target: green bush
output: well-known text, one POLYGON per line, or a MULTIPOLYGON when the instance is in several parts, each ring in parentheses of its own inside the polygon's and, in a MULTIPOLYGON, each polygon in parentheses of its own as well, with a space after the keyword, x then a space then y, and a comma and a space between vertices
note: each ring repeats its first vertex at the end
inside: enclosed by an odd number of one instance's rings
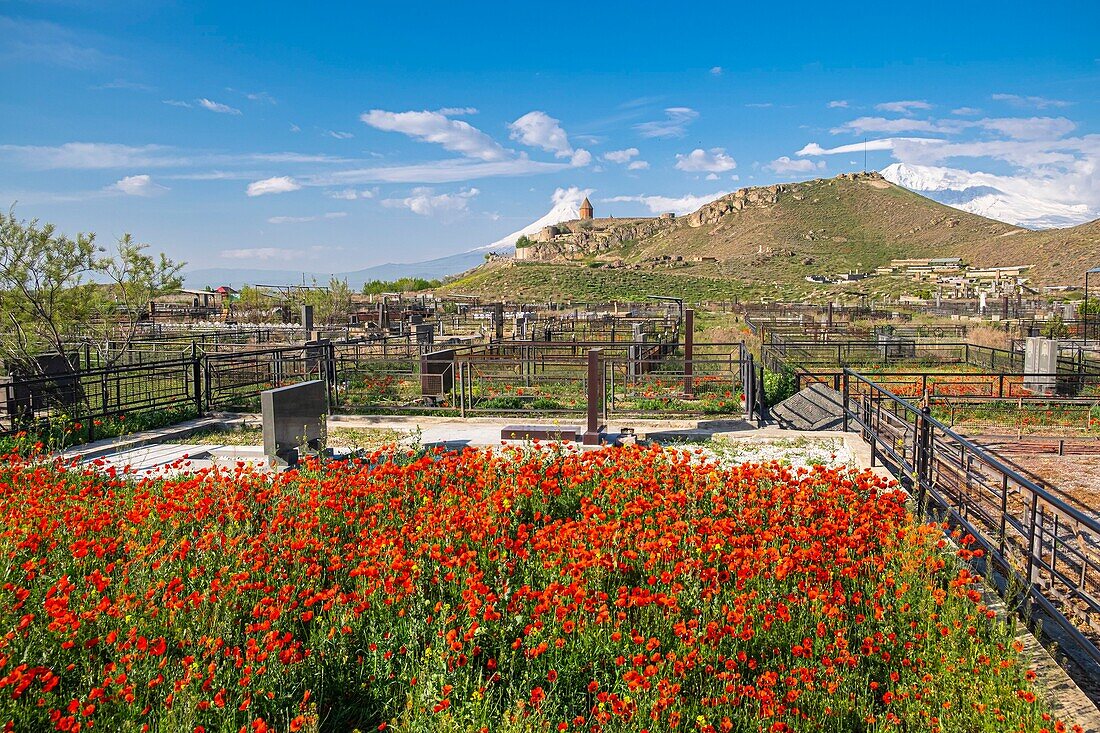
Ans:
POLYGON ((766 405, 774 405, 794 395, 798 390, 798 381, 793 369, 786 368, 778 372, 765 369, 764 376, 764 387, 766 405))

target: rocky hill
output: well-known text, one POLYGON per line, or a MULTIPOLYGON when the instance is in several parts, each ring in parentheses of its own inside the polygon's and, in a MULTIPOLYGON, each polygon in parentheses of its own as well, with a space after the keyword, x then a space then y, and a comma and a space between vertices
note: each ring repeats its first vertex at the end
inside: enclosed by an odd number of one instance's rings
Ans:
MULTIPOLYGON (((603 219, 569 222, 539 231, 533 244, 518 251, 516 260, 496 261, 453 282, 453 291, 571 296, 570 290, 592 291, 597 272, 610 270, 657 287, 670 291, 687 282, 672 279, 691 277, 693 292, 713 290, 715 297, 741 293, 748 297, 813 297, 837 290, 806 282, 808 276, 830 277, 851 271, 871 271, 895 258, 961 257, 974 266, 1030 265, 1029 277, 1036 284, 1080 284, 1086 266, 1100 266, 1100 221, 1066 229, 1032 231, 951 208, 890 183, 877 173, 860 173, 803 182, 741 189, 706 205, 688 216, 638 219, 603 219)), ((907 287, 895 278, 873 278, 859 283, 859 290, 892 294, 907 287)))

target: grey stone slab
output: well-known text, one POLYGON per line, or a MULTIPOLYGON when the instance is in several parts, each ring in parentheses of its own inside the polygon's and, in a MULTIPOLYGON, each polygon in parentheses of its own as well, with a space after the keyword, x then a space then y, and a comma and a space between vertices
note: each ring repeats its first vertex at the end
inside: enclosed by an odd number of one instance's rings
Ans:
POLYGON ((326 385, 321 380, 313 380, 261 392, 262 428, 265 454, 274 460, 289 464, 296 463, 299 446, 304 446, 314 451, 320 450, 328 413, 326 385))

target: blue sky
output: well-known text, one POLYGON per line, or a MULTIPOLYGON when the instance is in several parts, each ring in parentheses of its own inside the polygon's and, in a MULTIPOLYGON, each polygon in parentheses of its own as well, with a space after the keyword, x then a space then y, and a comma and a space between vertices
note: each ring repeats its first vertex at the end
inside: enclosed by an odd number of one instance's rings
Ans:
POLYGON ((1011 3, 833 4, 599 3, 559 6, 531 3, 363 3, 358 9, 302 3, 0 2, 0 203, 71 232, 92 230, 108 242, 126 231, 194 267, 243 266, 337 272, 384 262, 422 260, 485 245, 537 218, 570 189, 590 191, 598 215, 641 215, 668 209, 686 210, 735 188, 862 170, 864 139, 870 169, 900 162, 986 176, 1037 200, 1100 212, 1100 3, 1011 3))

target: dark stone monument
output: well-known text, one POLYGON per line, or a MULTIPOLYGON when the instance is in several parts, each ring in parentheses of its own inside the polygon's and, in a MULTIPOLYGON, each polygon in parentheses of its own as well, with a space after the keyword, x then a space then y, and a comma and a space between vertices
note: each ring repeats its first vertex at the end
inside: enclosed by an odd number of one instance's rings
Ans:
POLYGON ((301 308, 301 321, 303 330, 306 335, 307 339, 314 328, 314 320, 313 305, 303 305, 301 308))
POLYGON ((686 398, 694 398, 693 370, 694 364, 693 342, 694 338, 694 310, 689 308, 684 311, 684 356, 685 360, 684 373, 684 394, 686 398))
POLYGON ((605 426, 600 424, 600 415, 603 402, 603 375, 600 349, 589 349, 587 357, 587 419, 586 430, 582 437, 582 444, 587 445, 599 445, 605 426))
POLYGON ((503 303, 498 303, 493 306, 492 316, 494 332, 496 341, 502 341, 504 333, 504 307, 503 303))
POLYGON ((420 322, 414 326, 416 341, 419 344, 427 344, 429 345, 434 343, 434 336, 435 328, 433 324, 420 322))
POLYGON ((326 387, 323 381, 313 380, 261 392, 262 427, 264 446, 264 452, 275 465, 292 465, 298 462, 300 446, 315 451, 320 451, 328 412, 326 387))
POLYGON ((80 403, 85 397, 76 366, 70 357, 54 354, 45 354, 33 357, 37 366, 15 365, 9 367, 11 374, 0 393, 0 409, 8 415, 30 418, 34 412, 58 408, 68 409, 80 403))

